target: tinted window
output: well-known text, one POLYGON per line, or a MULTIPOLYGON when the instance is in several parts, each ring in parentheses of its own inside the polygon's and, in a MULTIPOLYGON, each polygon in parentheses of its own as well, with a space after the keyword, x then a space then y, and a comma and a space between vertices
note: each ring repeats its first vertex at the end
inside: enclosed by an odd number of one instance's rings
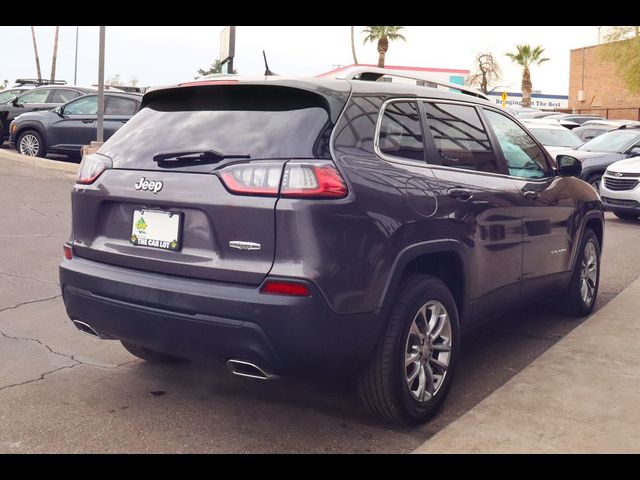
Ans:
POLYGON ((511 119, 503 115, 493 111, 485 110, 485 115, 497 138, 508 166, 509 174, 514 176, 528 178, 544 178, 549 170, 546 162, 546 158, 543 151, 526 131, 511 119))
POLYGON ((97 96, 92 95, 80 98, 73 102, 67 105, 64 109, 64 113, 67 115, 96 115, 98 105, 97 96))
POLYGON ((488 136, 474 107, 454 104, 424 102, 429 128, 434 140, 440 157, 436 163, 446 166, 489 172, 499 172, 494 152, 492 150, 488 136))
POLYGON ((385 108, 380 128, 379 143, 379 148, 381 152, 387 155, 414 160, 424 161, 424 151, 421 127, 420 125, 416 102, 399 102, 389 103, 385 108))
POLYGON ((51 103, 66 103, 81 95, 80 93, 72 90, 59 89, 54 91, 52 98, 51 103))
MULTIPOLYGON (((287 158, 330 158, 329 141, 333 127, 324 98, 311 92, 279 86, 221 86, 187 88, 158 95, 136 114, 101 147, 100 152, 112 158, 115 164, 122 168, 158 168, 152 157, 159 152, 205 150, 212 149, 227 154, 248 154, 252 159, 287 158)), ((185 169, 196 171, 212 170, 212 165, 199 166, 185 169)))
POLYGON ((20 97, 19 102, 23 104, 32 103, 45 103, 51 89, 36 89, 24 94, 20 97))
POLYGON ((109 96, 107 100, 107 104, 105 110, 105 115, 134 115, 138 108, 138 103, 133 100, 120 97, 113 97, 109 96))

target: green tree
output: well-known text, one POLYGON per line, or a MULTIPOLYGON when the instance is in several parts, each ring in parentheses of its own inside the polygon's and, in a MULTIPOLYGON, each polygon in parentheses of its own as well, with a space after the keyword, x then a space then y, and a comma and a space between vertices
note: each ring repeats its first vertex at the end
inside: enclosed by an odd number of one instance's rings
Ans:
POLYGON ((638 34, 639 26, 616 26, 611 28, 604 38, 605 44, 600 47, 600 54, 603 59, 614 63, 617 74, 631 93, 636 93, 640 92, 640 37, 638 34))
POLYGON ((3 90, 7 88, 9 83, 9 81, 5 79, 2 83, 2 85, 0 85, 0 90, 3 90))
POLYGON ((477 54, 475 60, 476 68, 473 72, 467 79, 465 83, 470 86, 474 86, 480 88, 481 91, 486 94, 488 93, 488 86, 497 82, 501 76, 501 70, 493 54, 489 52, 482 52, 477 54))
MULTIPOLYGON (((198 80, 198 78, 214 74, 221 74, 223 65, 221 61, 217 59, 208 69, 198 69, 198 75, 193 78, 198 80)), ((232 73, 237 75, 238 71, 234 69, 232 73)))
POLYGON ((549 58, 542 57, 544 50, 540 45, 533 47, 527 44, 523 44, 519 45, 516 45, 516 53, 506 53, 505 55, 510 58, 513 62, 518 64, 523 67, 522 81, 521 86, 523 98, 522 105, 524 107, 530 107, 531 103, 531 99, 532 85, 530 71, 530 66, 535 65, 539 65, 549 60, 549 58))
POLYGON ((399 31, 405 28, 401 26, 367 26, 363 31, 366 35, 364 43, 377 41, 377 50, 379 54, 378 67, 383 68, 385 61, 385 57, 388 50, 390 41, 399 40, 406 41, 405 37, 399 31))

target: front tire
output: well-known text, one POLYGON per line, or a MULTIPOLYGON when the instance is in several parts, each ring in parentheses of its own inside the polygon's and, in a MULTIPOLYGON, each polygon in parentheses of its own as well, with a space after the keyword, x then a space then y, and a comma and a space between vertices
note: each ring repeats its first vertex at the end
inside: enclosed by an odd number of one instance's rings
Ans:
POLYGON ((40 134, 34 130, 28 130, 19 134, 16 144, 16 147, 19 153, 23 155, 39 157, 44 157, 46 153, 44 143, 40 134))
POLYGON ((137 345, 122 341, 120 342, 126 350, 135 356, 151 363, 168 364, 178 363, 183 360, 179 358, 165 353, 159 352, 137 345))
POLYGON ((569 313, 579 317, 583 317, 591 313, 595 304, 599 286, 600 264, 600 245, 597 237, 591 229, 586 229, 583 236, 572 275, 570 284, 567 289, 564 302, 569 313))
POLYGON ((434 415, 446 397, 452 381, 459 345, 459 322, 457 309, 454 298, 447 286, 440 279, 427 275, 408 277, 404 282, 391 313, 386 330, 359 379, 359 390, 364 402, 372 413, 386 420, 402 424, 413 424, 422 423, 434 415))
POLYGON ((640 214, 625 212, 617 212, 613 211, 614 215, 623 220, 632 221, 637 219, 640 215, 640 214))
POLYGON ((589 177, 588 182, 599 194, 600 192, 600 185, 602 176, 600 175, 593 175, 589 177))

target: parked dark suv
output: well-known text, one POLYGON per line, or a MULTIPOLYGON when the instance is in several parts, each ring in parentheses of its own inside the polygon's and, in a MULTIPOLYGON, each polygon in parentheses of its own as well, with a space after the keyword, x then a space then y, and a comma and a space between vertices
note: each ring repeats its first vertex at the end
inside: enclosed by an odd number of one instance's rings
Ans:
POLYGON ((434 413, 449 391, 459 353, 461 334, 507 308, 553 294, 576 315, 590 314, 597 296, 603 229, 602 205, 594 189, 574 176, 581 166, 573 157, 558 158, 559 172, 542 146, 512 116, 459 85, 464 94, 429 87, 352 79, 298 79, 268 78, 193 82, 146 92, 139 112, 95 153, 84 157, 72 195, 73 228, 60 269, 60 283, 68 315, 80 330, 102 338, 117 339, 134 355, 152 361, 168 361, 180 357, 202 360, 221 359, 236 374, 257 378, 302 374, 357 375, 363 399, 373 412, 394 422, 421 422, 434 413))
POLYGON ((81 96, 87 93, 96 92, 95 88, 72 86, 69 85, 59 86, 52 85, 33 88, 21 94, 8 103, 0 105, 0 134, 3 140, 9 140, 9 126, 12 120, 19 115, 28 112, 39 110, 50 110, 77 97, 81 96))
MULTIPOLYGON (((79 157, 81 148, 97 138, 97 122, 98 100, 97 94, 88 94, 71 101, 52 110, 31 112, 19 115, 10 125, 10 145, 24 155, 44 157, 48 153, 59 153, 79 157)), ((142 95, 133 93, 117 93, 105 92, 104 123, 104 140, 108 139, 132 117, 139 109, 142 95)))

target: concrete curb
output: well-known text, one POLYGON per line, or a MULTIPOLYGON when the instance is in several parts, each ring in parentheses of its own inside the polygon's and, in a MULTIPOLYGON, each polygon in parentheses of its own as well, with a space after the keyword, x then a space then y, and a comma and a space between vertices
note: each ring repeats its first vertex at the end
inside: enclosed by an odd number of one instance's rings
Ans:
POLYGON ((79 164, 45 159, 45 158, 26 156, 10 150, 0 149, 0 158, 17 162, 41 168, 71 172, 75 174, 79 168, 79 164))
POLYGON ((577 327, 510 380, 456 420, 418 447, 413 453, 640 453, 640 329, 637 314, 637 307, 640 296, 640 279, 636 279, 610 302, 577 327))

